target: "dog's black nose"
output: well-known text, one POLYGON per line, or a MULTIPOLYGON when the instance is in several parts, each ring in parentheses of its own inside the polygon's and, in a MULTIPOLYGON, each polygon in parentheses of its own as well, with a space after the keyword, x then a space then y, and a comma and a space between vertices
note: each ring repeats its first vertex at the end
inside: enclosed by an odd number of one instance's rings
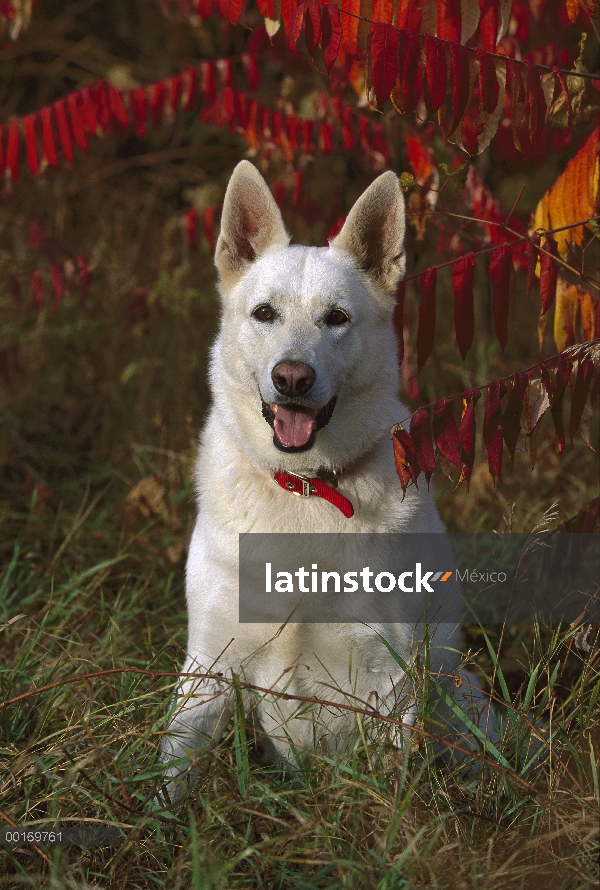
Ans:
POLYGON ((316 372, 309 366, 300 362, 283 361, 276 365, 273 370, 271 375, 273 383, 278 392, 290 398, 306 395, 312 387, 316 378, 316 372))

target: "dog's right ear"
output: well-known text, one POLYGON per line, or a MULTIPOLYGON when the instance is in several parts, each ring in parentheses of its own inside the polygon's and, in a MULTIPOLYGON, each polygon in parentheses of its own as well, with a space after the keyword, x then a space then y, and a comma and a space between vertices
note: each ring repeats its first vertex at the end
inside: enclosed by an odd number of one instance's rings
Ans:
POLYGON ((221 229, 216 247, 215 262, 222 283, 227 290, 234 285, 250 263, 256 259, 270 247, 287 245, 290 239, 285 230, 279 209, 264 179, 249 161, 244 160, 237 165, 232 175, 225 195, 221 223, 221 229))

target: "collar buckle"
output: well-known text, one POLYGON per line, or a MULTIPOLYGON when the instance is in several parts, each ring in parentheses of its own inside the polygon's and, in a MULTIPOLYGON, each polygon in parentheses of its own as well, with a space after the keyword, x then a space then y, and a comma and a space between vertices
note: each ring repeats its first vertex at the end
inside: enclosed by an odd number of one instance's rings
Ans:
POLYGON ((286 483, 286 486, 291 492, 295 496, 307 498, 316 493, 317 489, 312 483, 310 478, 302 475, 286 471, 288 476, 290 476, 300 482, 302 486, 302 491, 295 490, 292 482, 286 483))

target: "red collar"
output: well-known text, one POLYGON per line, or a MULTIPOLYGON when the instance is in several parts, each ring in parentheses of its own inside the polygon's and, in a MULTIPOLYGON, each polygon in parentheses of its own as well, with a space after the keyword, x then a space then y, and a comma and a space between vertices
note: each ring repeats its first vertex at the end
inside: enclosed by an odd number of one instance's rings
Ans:
POLYGON ((331 486, 317 478, 311 478, 288 472, 279 471, 274 473, 273 477, 280 487, 294 495, 308 498, 312 496, 323 498, 340 510, 346 518, 351 518, 355 512, 350 501, 331 486))

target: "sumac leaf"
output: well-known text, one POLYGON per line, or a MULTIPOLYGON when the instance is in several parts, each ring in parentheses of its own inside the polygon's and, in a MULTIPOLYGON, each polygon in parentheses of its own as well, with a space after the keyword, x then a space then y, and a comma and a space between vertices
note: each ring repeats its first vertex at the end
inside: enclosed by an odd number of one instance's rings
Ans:
MULTIPOLYGON (((286 119, 286 134, 291 151, 294 152, 298 147, 298 143, 300 128, 300 120, 295 116, 288 116, 286 119)), ((252 104, 251 106, 250 118, 252 118, 252 104)))
POLYGON ((462 393, 463 401, 463 409, 458 433, 461 452, 461 475, 458 484, 465 480, 468 489, 474 461, 476 434, 476 427, 475 406, 481 394, 478 389, 467 389, 462 393))
POLYGON ((342 32, 340 12, 339 7, 332 3, 328 3, 322 7, 321 14, 321 44, 323 52, 323 59, 328 73, 330 73, 338 54, 341 43, 342 32))
POLYGON ((454 313, 456 340, 461 356, 464 360, 473 340, 474 332, 473 278, 475 265, 475 260, 471 252, 458 259, 454 265, 452 273, 452 279, 454 294, 454 313))
POLYGON ((288 44, 289 49, 296 55, 298 54, 297 44, 304 25, 307 2, 297 4, 293 11, 287 32, 288 44))
POLYGON ((419 33, 421 28, 422 10, 423 3, 418 0, 400 0, 398 11, 398 27, 400 30, 409 29, 419 33))
POLYGON ((527 106, 529 114, 529 129, 531 149, 535 150, 542 135, 546 119, 546 105, 544 93, 541 84, 540 75, 538 69, 530 62, 526 60, 524 63, 527 70, 527 106))
POLYGON ((306 6, 305 23, 305 36, 307 48, 313 56, 321 39, 321 8, 319 0, 307 0, 306 6))
POLYGON ((590 387, 594 374, 594 366, 592 361, 587 355, 579 361, 573 394, 571 408, 571 416, 569 426, 569 434, 572 446, 574 437, 579 429, 590 387))
POLYGON ((494 330, 503 352, 507 342, 507 332, 510 303, 514 293, 514 270, 512 258, 512 249, 503 244, 492 252, 489 269, 493 288, 493 308, 494 330))
POLYGON ((134 117, 136 134, 141 138, 145 138, 146 134, 148 114, 148 103, 146 90, 143 86, 132 90, 130 94, 130 102, 134 117))
MULTIPOLYGON (((248 126, 250 118, 250 98, 245 94, 235 89, 234 94, 234 99, 236 106, 236 117, 239 126, 245 130, 248 126)), ((280 143, 281 141, 281 132, 280 134, 280 143)))
POLYGON ((333 126, 329 122, 323 121, 319 123, 319 144, 321 151, 325 154, 331 153, 333 150, 333 126))
POLYGON ((511 121, 513 133, 513 140, 517 149, 527 155, 530 149, 530 141, 529 130, 520 126, 524 118, 527 101, 526 76, 525 66, 514 59, 509 59, 507 63, 507 75, 510 79, 511 109, 511 121))
POLYGON ((226 57, 217 60, 215 64, 219 74, 221 85, 223 87, 229 87, 233 89, 235 86, 233 59, 226 57))
POLYGON ((427 484, 428 484, 432 473, 435 469, 435 461, 432 437, 431 432, 429 412, 427 408, 419 408, 412 417, 410 429, 410 434, 414 444, 418 464, 420 469, 424 472, 427 484))
POLYGON ((390 95, 395 83, 398 71, 398 32, 392 25, 376 23, 369 39, 369 49, 371 56, 371 78, 377 104, 382 104, 390 95))
POLYGON ((498 30, 498 0, 479 0, 480 14, 479 29, 481 34, 483 47, 486 53, 495 53, 498 30))
POLYGON ((14 119, 8 122, 8 132, 6 156, 6 167, 9 171, 12 183, 18 181, 19 169, 20 128, 19 119, 14 119))
POLYGON ((392 22, 394 9, 394 4, 388 0, 373 0, 372 12, 371 17, 374 23, 390 24, 392 22))
POLYGON ((261 15, 266 18, 274 19, 275 15, 275 0, 257 0, 257 6, 261 15))
POLYGON ((35 128, 35 123, 37 114, 33 113, 24 117, 23 122, 27 162, 32 172, 36 177, 39 173, 39 163, 37 149, 37 144, 35 128))
POLYGON ((233 25, 237 24, 244 4, 244 0, 218 0, 219 9, 223 16, 233 25))
POLYGON ((554 66, 552 70, 558 80, 561 89, 565 97, 565 101, 567 109, 567 127, 571 129, 573 122, 573 112, 570 94, 569 91, 565 75, 558 67, 554 66))
POLYGON ((550 371, 545 362, 541 361, 538 363, 538 367, 540 374, 541 384, 548 398, 548 405, 550 406, 554 400, 555 392, 555 385, 554 380, 550 373, 550 371))
POLYGON ((436 292, 437 272, 435 268, 430 268, 421 273, 419 280, 421 299, 419 310, 419 321, 417 337, 417 359, 418 371, 419 373, 433 349, 435 332, 436 314, 436 292))
POLYGON ((108 96, 112 119, 117 122, 120 126, 124 128, 128 127, 130 122, 128 113, 123 102, 121 94, 112 83, 108 82, 107 84, 108 96))
POLYGON ((557 278, 557 270, 556 263, 554 258, 557 254, 557 243, 549 233, 545 233, 544 238, 543 250, 540 254, 540 296, 542 304, 542 314, 545 314, 551 306, 556 294, 557 278))
POLYGON ((67 99, 71 120, 72 132, 76 143, 78 147, 82 152, 87 153, 88 149, 88 142, 85 130, 85 124, 80 107, 81 99, 77 93, 70 93, 67 99))
POLYGON ((41 108, 40 113, 42 128, 42 145, 44 150, 44 154, 49 164, 54 168, 58 168, 58 159, 52 123, 52 106, 45 106, 41 108))
POLYGON ((479 75, 478 80, 480 101, 483 109, 487 114, 491 114, 495 109, 498 102, 499 90, 499 85, 497 77, 495 59, 486 52, 478 50, 477 55, 479 66, 479 75))
POLYGON ((558 275, 555 300, 554 321, 554 338, 558 353, 562 352, 566 347, 575 344, 578 338, 576 334, 576 317, 579 306, 579 297, 577 287, 558 275))
POLYGON ((92 87, 90 89, 92 93, 96 111, 96 117, 100 127, 103 132, 107 131, 110 125, 111 119, 111 110, 107 86, 102 80, 92 87))
POLYGON ((487 396, 483 436, 488 458, 490 473, 501 482, 502 451, 503 445, 501 400, 505 384, 497 380, 491 383, 487 390, 487 396))
POLYGON ((175 113, 179 111, 183 92, 183 78, 181 73, 168 77, 167 81, 168 101, 171 112, 175 113))
MULTIPOLYGON (((581 325, 583 334, 583 341, 589 341, 594 339, 594 332, 595 328, 594 319, 594 301, 590 292, 586 291, 579 291, 579 304, 581 325)), ((600 307, 600 302, 597 306, 600 307)))
POLYGON ((80 90, 82 112, 86 129, 91 135, 96 136, 98 128, 98 123, 96 111, 96 104, 94 100, 91 87, 87 85, 80 90))
POLYGON ((236 124, 236 109, 234 91, 229 85, 222 88, 222 106, 225 119, 230 125, 236 124))
POLYGON ((216 94, 216 83, 214 62, 208 61, 204 61, 200 64, 201 82, 201 89, 202 99, 205 104, 209 105, 214 101, 216 94))
POLYGON ((526 292, 529 297, 531 290, 535 278, 535 274, 539 253, 540 237, 538 233, 534 232, 527 243, 526 248, 526 292))
POLYGON ((435 403, 433 407, 433 434, 436 446, 441 454, 459 469, 461 464, 460 446, 453 408, 453 398, 444 398, 435 403))
MULTIPOLYGON (((197 102, 198 70, 196 67, 188 67, 184 72, 186 81, 183 98, 183 110, 187 112, 191 111, 197 102)), ((253 89, 250 85, 250 77, 248 74, 248 84, 250 89, 253 89)), ((243 56, 243 61, 246 56, 243 56)))
POLYGON ((412 481, 418 489, 417 479, 421 472, 416 454, 415 446, 411 436, 400 424, 392 428, 392 434, 394 442, 394 453, 396 464, 396 468, 405 493, 407 481, 406 474, 408 474, 408 481, 412 481))
POLYGON ((437 0, 437 27, 438 35, 441 39, 453 41, 460 41, 461 37, 462 11, 461 13, 461 0, 437 0))
POLYGON ((414 111, 419 101, 422 90, 422 79, 420 45, 418 33, 410 30, 398 31, 398 77, 396 81, 395 100, 396 105, 400 107, 404 113, 410 113, 414 111))
POLYGON ((59 138, 63 154, 68 163, 72 163, 73 157, 73 149, 70 130, 67 117, 64 100, 57 100, 53 106, 55 117, 57 124, 59 138))
POLYGON ((260 87, 261 80, 260 69, 255 55, 251 53, 246 53, 242 56, 242 60, 246 74, 246 78, 248 89, 254 92, 260 87))
POLYGON ((452 135, 457 128, 465 113, 469 101, 470 93, 469 53, 460 43, 453 40, 450 44, 451 66, 451 99, 452 119, 449 130, 444 134, 446 138, 452 135))
POLYGON ((153 127, 158 128, 162 122, 167 96, 167 90, 163 81, 154 82, 150 87, 150 109, 153 127))
POLYGON ((502 431, 506 445, 513 463, 515 450, 521 429, 521 416, 523 409, 525 395, 528 385, 528 373, 520 371, 513 376, 511 388, 507 399, 506 406, 502 416, 502 431))
POLYGON ((403 501, 405 496, 408 485, 413 478, 409 465, 406 452, 404 446, 398 437, 393 434, 392 438, 395 466, 396 470, 403 492, 403 501))
POLYGON ((557 436, 557 450, 558 454, 562 454, 565 447, 565 436, 563 418, 563 405, 564 393, 570 377, 571 371, 571 364, 568 356, 564 353, 559 353, 557 360, 557 368, 555 377, 554 398, 551 404, 551 412, 555 425, 557 436))
POLYGON ((348 55, 353 58, 358 55, 358 39, 359 19, 361 12, 361 0, 342 0, 341 6, 342 14, 341 19, 343 47, 348 55))
POLYGON ((431 112, 436 112, 443 104, 448 86, 448 75, 446 63, 445 47, 443 43, 427 33, 425 37, 425 65, 423 89, 426 108, 431 112))
POLYGON ((314 121, 309 119, 302 119, 302 149, 306 154, 310 154, 313 150, 313 137, 314 121))

